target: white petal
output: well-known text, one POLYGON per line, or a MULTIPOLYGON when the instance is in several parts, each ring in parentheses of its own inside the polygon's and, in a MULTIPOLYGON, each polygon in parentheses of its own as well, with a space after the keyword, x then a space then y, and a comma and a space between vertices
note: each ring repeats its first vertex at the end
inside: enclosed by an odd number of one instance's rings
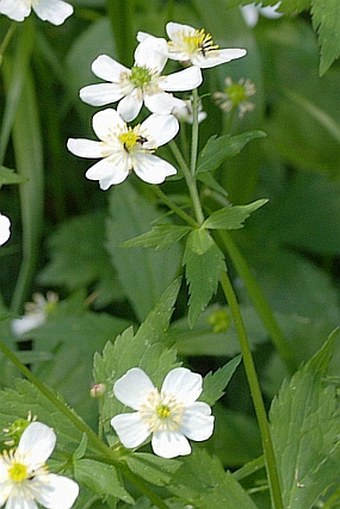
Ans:
POLYGON ((154 385, 146 373, 141 368, 133 368, 115 382, 113 389, 115 396, 119 401, 133 409, 138 410, 140 406, 145 400, 150 393, 150 392, 154 390, 154 385))
POLYGON ((139 413, 135 411, 135 413, 120 414, 116 416, 111 419, 111 424, 118 436, 120 441, 125 447, 130 448, 134 448, 139 446, 147 439, 150 434, 150 430, 148 428, 141 419, 139 413))
POLYGON ((174 22, 169 22, 166 26, 166 31, 169 38, 174 41, 181 41, 182 34, 183 35, 187 36, 191 35, 195 35, 196 33, 196 29, 188 25, 176 23, 174 22))
POLYGON ((111 108, 106 109, 98 112, 93 116, 92 123, 93 129, 98 138, 104 141, 112 140, 112 131, 126 130, 126 125, 125 123, 117 111, 111 108))
POLYGON ((240 7, 243 18, 247 26, 251 28, 255 27, 258 21, 259 17, 259 11, 258 6, 257 8, 255 4, 251 4, 240 7))
POLYGON ((167 176, 175 175, 177 172, 176 168, 166 161, 152 154, 146 154, 140 153, 135 156, 134 161, 134 166, 133 168, 138 177, 142 179, 145 182, 152 184, 158 184, 163 183, 167 176))
POLYGON ((277 10, 280 6, 281 5, 281 1, 279 1, 279 2, 272 6, 262 7, 260 7, 260 14, 265 17, 269 19, 277 19, 283 16, 283 13, 277 12, 277 10))
POLYGON ((46 321, 46 312, 42 311, 43 312, 29 314, 20 318, 11 320, 11 329, 14 334, 19 337, 41 325, 46 321))
POLYGON ((199 374, 191 372, 188 368, 179 367, 172 370, 167 374, 163 382, 161 392, 173 394, 174 396, 186 406, 192 405, 195 402, 202 392, 202 376, 199 374))
POLYGON ((39 2, 33 2, 33 9, 36 13, 39 18, 45 21, 49 21, 51 23, 55 25, 61 25, 67 18, 73 14, 73 7, 69 4, 61 0, 39 0, 39 2))
POLYGON ((40 488, 40 492, 37 498, 38 502, 48 509, 70 509, 78 496, 79 492, 79 487, 77 483, 72 480, 65 477, 53 474, 48 474, 48 484, 46 487, 40 488))
POLYGON ((153 38, 147 37, 137 46, 134 56, 135 60, 135 65, 142 67, 146 67, 161 73, 166 63, 167 59, 166 53, 167 51, 167 44, 165 40, 161 38, 151 37, 153 38))
POLYGON ((29 15, 31 11, 31 7, 30 3, 24 2, 21 0, 0 0, 0 13, 6 15, 13 20, 18 21, 22 21, 29 15))
POLYGON ((143 102, 143 98, 142 94, 139 89, 135 89, 123 98, 119 103, 117 109, 118 112, 125 121, 129 122, 135 119, 138 115, 142 107, 143 102))
POLYGON ((169 91, 184 91, 191 90, 195 88, 199 87, 203 80, 202 73, 198 67, 193 66, 188 68, 163 77, 161 79, 159 84, 164 90, 169 91))
POLYGON ((142 123, 140 128, 141 132, 145 131, 146 135, 145 137, 149 140, 150 138, 150 143, 145 143, 145 148, 155 148, 163 145, 167 143, 176 136, 179 129, 179 123, 177 119, 172 115, 166 115, 152 114, 142 123))
POLYGON ((86 158, 97 158, 102 157, 102 150, 103 150, 101 142, 85 139, 78 139, 70 138, 67 142, 67 147, 69 151, 75 155, 86 158))
POLYGON ((129 173, 128 158, 124 157, 124 153, 118 153, 105 158, 94 165, 88 169, 85 175, 89 180, 98 180, 100 184, 100 188, 103 190, 107 190, 111 185, 116 185, 121 183, 127 178, 129 173))
POLYGON ((144 95, 144 99, 145 105, 151 112, 160 114, 161 115, 165 115, 170 114, 177 105, 178 100, 171 94, 164 92, 159 92, 161 93, 147 94, 144 95))
POLYGON ((237 48, 231 48, 229 49, 223 49, 213 50, 209 52, 205 56, 200 52, 196 52, 192 57, 192 64, 201 68, 210 68, 221 64, 226 63, 232 60, 240 58, 246 55, 247 51, 245 49, 237 48))
POLYGON ((20 496, 12 496, 9 498, 7 503, 5 509, 38 509, 38 507, 34 500, 28 499, 23 496, 19 495, 20 496))
POLYGON ((101 83, 87 86, 80 89, 79 93, 80 99, 84 102, 93 106, 100 106, 105 105, 116 102, 121 99, 124 95, 124 93, 119 85, 112 83, 101 83))
POLYGON ((98 56, 92 63, 91 69, 96 76, 104 80, 111 82, 119 82, 122 73, 126 73, 131 74, 129 69, 113 59, 109 56, 104 54, 98 56))
POLYGON ((17 451, 21 454, 27 455, 28 461, 30 466, 40 465, 45 463, 53 451, 56 443, 56 436, 53 429, 44 424, 37 422, 31 422, 24 431, 20 439, 17 451))
POLYGON ((8 217, 0 213, 0 246, 6 243, 9 238, 11 234, 10 227, 11 227, 11 223, 8 217))
POLYGON ((179 432, 169 431, 160 431, 153 434, 151 443, 154 453, 161 457, 168 458, 173 458, 179 456, 187 455, 191 453, 191 447, 189 442, 184 435, 179 432))
POLYGON ((208 439, 212 435, 214 426, 214 418, 211 414, 211 410, 208 404, 201 402, 197 402, 190 406, 186 408, 182 417, 181 427, 181 431, 184 435, 190 439, 197 441, 202 441, 208 439))

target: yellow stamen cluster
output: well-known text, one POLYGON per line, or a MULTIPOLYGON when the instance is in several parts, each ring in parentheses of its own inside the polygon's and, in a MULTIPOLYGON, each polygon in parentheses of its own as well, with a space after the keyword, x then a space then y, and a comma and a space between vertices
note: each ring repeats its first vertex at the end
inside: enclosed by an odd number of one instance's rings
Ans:
POLYGON ((159 405, 156 410, 157 414, 161 419, 165 419, 169 417, 171 413, 169 406, 165 405, 159 405))
POLYGON ((184 408, 181 402, 180 402, 171 394, 159 393, 157 389, 155 389, 149 394, 145 403, 141 405, 139 412, 142 419, 148 426, 151 432, 155 432, 163 430, 173 431, 177 431, 181 425, 184 408))
POLYGON ((127 152, 129 152, 135 147, 138 142, 140 142, 140 136, 131 128, 129 128, 129 130, 119 135, 119 139, 122 144, 123 144, 124 148, 127 152))
POLYGON ((218 45, 214 44, 211 34, 206 32, 203 28, 199 30, 195 30, 195 34, 191 35, 183 35, 183 43, 185 46, 188 53, 191 54, 195 53, 197 51, 201 52, 205 56, 210 51, 219 49, 218 45))
POLYGON ((12 481, 16 483, 20 483, 28 478, 28 471, 27 466, 21 463, 14 462, 8 470, 9 477, 10 477, 12 481))

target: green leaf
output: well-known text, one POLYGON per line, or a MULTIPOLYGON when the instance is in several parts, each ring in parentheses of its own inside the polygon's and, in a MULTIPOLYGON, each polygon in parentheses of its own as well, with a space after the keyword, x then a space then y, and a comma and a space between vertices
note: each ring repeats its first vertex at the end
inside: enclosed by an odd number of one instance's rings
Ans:
POLYGON ((225 158, 234 156, 238 154, 246 144, 255 139, 264 137, 267 135, 262 131, 249 131, 239 135, 231 136, 227 134, 222 136, 217 137, 216 135, 211 136, 198 156, 197 173, 212 171, 219 167, 225 158))
POLYGON ((224 395, 226 387, 241 361, 242 357, 243 356, 239 355, 233 359, 213 373, 214 372, 209 372, 204 378, 203 389, 203 393, 200 399, 201 400, 207 403, 211 406, 224 395))
POLYGON ((120 475, 114 466, 105 464, 98 461, 87 459, 80 459, 74 463, 74 475, 76 480, 80 483, 85 485, 92 491, 103 497, 110 495, 114 496, 129 504, 133 504, 134 500, 126 490, 120 475))
POLYGON ((185 273, 187 282, 189 286, 190 299, 189 302, 189 322, 192 327, 200 314, 209 303, 212 296, 216 292, 221 272, 226 269, 223 254, 214 242, 208 232, 203 229, 198 229, 192 231, 189 235, 187 241, 183 258, 183 265, 185 265, 185 273))
POLYGON ((191 228, 186 226, 167 224, 161 224, 153 227, 150 231, 135 238, 127 241, 122 244, 122 247, 141 247, 145 248, 152 247, 157 251, 160 250, 167 249, 181 240, 186 234, 190 232, 191 228))
POLYGON ((239 483, 235 480, 230 472, 225 472, 223 467, 218 458, 212 457, 202 449, 193 452, 190 456, 183 458, 182 465, 175 474, 168 490, 184 501, 199 509, 234 509, 237 507, 244 509, 257 509, 251 499, 244 490, 239 483))
POLYGON ((154 309, 148 316, 135 335, 132 328, 126 330, 112 342, 110 341, 105 345, 102 355, 96 353, 94 359, 94 376, 96 383, 105 383, 107 391, 100 401, 101 418, 107 430, 112 431, 109 422, 114 415, 121 413, 124 407, 112 394, 112 388, 115 381, 133 367, 140 367, 147 373, 155 385, 160 385, 165 375, 173 368, 178 366, 175 350, 168 345, 164 336, 170 321, 179 288, 180 281, 176 280, 163 294, 154 309))
POLYGON ((156 304, 164 291, 177 275, 180 264, 180 251, 179 246, 174 246, 170 249, 162 253, 135 247, 128 249, 122 247, 123 242, 144 233, 150 229, 150 224, 159 219, 159 211, 144 197, 138 194, 128 182, 122 187, 113 190, 110 199, 110 207, 111 217, 107 222, 107 234, 108 238, 107 247, 111 255, 112 262, 117 272, 120 283, 139 320, 143 321, 156 304))
MULTIPOLYGON (((309 10, 311 6, 311 0, 282 0, 277 10, 279 12, 292 15, 296 15, 305 10, 309 10)), ((276 0, 263 0, 262 5, 265 6, 273 6, 277 4, 276 0)), ((248 1, 244 3, 249 3, 248 1)))
POLYGON ((96 304, 107 304, 118 298, 121 298, 121 288, 114 269, 110 261, 110 257, 104 246, 106 240, 105 235, 105 216, 101 213, 93 213, 76 217, 62 224, 48 239, 48 244, 51 260, 39 274, 39 282, 45 285, 65 286, 69 290, 87 287, 94 284, 94 291, 96 295, 96 304))
POLYGON ((319 72, 321 76, 327 71, 332 64, 340 55, 340 2, 337 0, 312 0, 312 15, 313 27, 318 33, 319 44, 321 48, 321 59, 319 72))
POLYGON ((225 207, 212 213, 209 218, 204 221, 203 227, 210 229, 238 229, 244 227, 244 221, 256 210, 261 207, 269 201, 266 199, 261 199, 246 205, 240 206, 235 206, 225 207))
POLYGON ((171 480, 172 476, 181 465, 180 461, 173 460, 169 460, 155 456, 156 455, 145 453, 134 453, 126 457, 127 464, 132 472, 155 485, 160 486, 167 485, 171 480))
POLYGON ((276 454, 283 492, 284 506, 293 509, 310 509, 327 489, 338 482, 338 474, 340 466, 340 452, 337 437, 340 427, 340 415, 337 409, 335 388, 326 384, 324 379, 338 334, 334 333, 316 355, 293 376, 289 383, 284 384, 278 396, 273 402, 270 413, 271 427, 274 447, 276 454))
POLYGON ((17 184, 24 182, 25 180, 22 176, 16 173, 12 170, 0 165, 0 189, 2 185, 17 184))

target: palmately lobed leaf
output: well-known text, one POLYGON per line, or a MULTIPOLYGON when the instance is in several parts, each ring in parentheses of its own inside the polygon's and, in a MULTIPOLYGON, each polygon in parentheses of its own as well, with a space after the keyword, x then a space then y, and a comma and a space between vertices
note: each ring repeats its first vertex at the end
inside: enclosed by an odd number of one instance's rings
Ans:
POLYGON ((335 388, 326 384, 324 378, 332 353, 337 333, 331 336, 322 349, 283 386, 278 396, 273 402, 270 413, 271 429, 273 441, 282 487, 284 506, 290 509, 311 509, 323 493, 338 481, 338 475, 340 467, 340 444, 338 438, 340 426, 340 415, 336 405, 336 399, 335 388))
POLYGON ((242 358, 240 354, 233 359, 213 373, 209 372, 204 378, 203 387, 203 392, 202 396, 200 400, 204 401, 212 407, 225 393, 225 389, 240 363, 242 358))
POLYGON ((229 157, 233 157, 240 153, 243 147, 252 140, 265 137, 267 135, 262 131, 249 131, 238 135, 232 136, 226 134, 218 137, 215 135, 211 136, 203 148, 198 157, 197 166, 197 174, 208 171, 212 171, 219 167, 225 158, 229 157))
POLYGON ((203 227, 210 229, 224 229, 228 230, 233 229, 241 229, 244 225, 244 221, 255 211, 259 208, 266 204, 269 201, 266 199, 261 199, 246 205, 240 206, 235 206, 225 207, 214 212, 203 222, 203 227))
POLYGON ((225 268, 224 256, 207 231, 201 228, 191 232, 188 237, 183 258, 183 265, 185 265, 185 273, 187 282, 189 286, 190 299, 189 302, 189 322, 192 327, 200 314, 209 303, 214 293, 216 292, 221 273, 225 268))
POLYGON ((311 10, 314 30, 318 32, 319 44, 321 48, 321 58, 319 72, 321 76, 327 71, 332 64, 340 55, 340 2, 337 0, 312 0, 312 8, 311 10))

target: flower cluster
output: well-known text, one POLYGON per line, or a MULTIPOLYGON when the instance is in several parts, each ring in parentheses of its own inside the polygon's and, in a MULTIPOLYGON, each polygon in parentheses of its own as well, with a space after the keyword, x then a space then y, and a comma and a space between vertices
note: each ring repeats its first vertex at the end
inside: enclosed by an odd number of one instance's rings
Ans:
MULTIPOLYGON (((198 30, 190 26, 171 22, 165 26, 169 40, 141 32, 137 34, 138 45, 134 54, 134 64, 131 70, 107 55, 100 55, 92 62, 92 71, 99 78, 106 82, 88 85, 80 90, 80 99, 93 106, 101 106, 118 103, 116 110, 109 108, 96 113, 92 120, 93 129, 100 141, 70 138, 66 147, 77 156, 94 159, 99 158, 99 162, 90 167, 86 173, 87 179, 99 181, 100 188, 104 190, 125 180, 131 171, 135 172, 139 178, 148 183, 157 184, 164 182, 165 178, 176 173, 176 167, 153 154, 157 148, 171 141, 180 129, 177 117, 190 119, 190 105, 185 101, 174 96, 173 92, 189 91, 197 88, 202 82, 203 78, 201 69, 213 67, 244 56, 247 51, 239 48, 229 49, 221 49, 213 41, 211 35, 202 29, 198 30), (182 62, 186 68, 164 76, 163 71, 168 59, 182 62), (152 113, 143 123, 132 127, 127 124, 137 118, 143 105, 152 113)), ((203 111, 198 120, 203 120, 204 116, 203 111)))
POLYGON ((0 13, 7 16, 13 20, 21 22, 22 21, 31 14, 32 9, 39 18, 44 21, 47 21, 55 25, 61 25, 73 12, 73 7, 68 3, 61 0, 0 0, 0 13))
POLYGON ((8 217, 0 213, 0 246, 6 243, 10 237, 11 233, 10 226, 11 228, 11 223, 8 217))
POLYGON ((132 413, 125 413, 114 416, 111 420, 111 424, 123 445, 128 448, 135 448, 143 444, 152 433, 151 445, 155 454, 165 458, 172 458, 182 455, 188 455, 192 451, 188 440, 201 441, 208 439, 213 432, 214 420, 209 405, 203 402, 197 401, 202 392, 202 376, 184 368, 175 368, 166 375, 160 391, 155 387, 146 373, 139 368, 132 368, 114 384, 114 393, 117 399, 125 405, 136 411, 132 413))
POLYGON ((0 507, 6 505, 6 509, 38 509, 37 503, 49 509, 70 509, 78 496, 79 490, 78 484, 72 480, 62 476, 50 473, 47 466, 46 461, 52 453, 56 442, 56 436, 53 430, 44 424, 37 422, 31 422, 23 432, 16 449, 2 451, 0 458, 0 507))

